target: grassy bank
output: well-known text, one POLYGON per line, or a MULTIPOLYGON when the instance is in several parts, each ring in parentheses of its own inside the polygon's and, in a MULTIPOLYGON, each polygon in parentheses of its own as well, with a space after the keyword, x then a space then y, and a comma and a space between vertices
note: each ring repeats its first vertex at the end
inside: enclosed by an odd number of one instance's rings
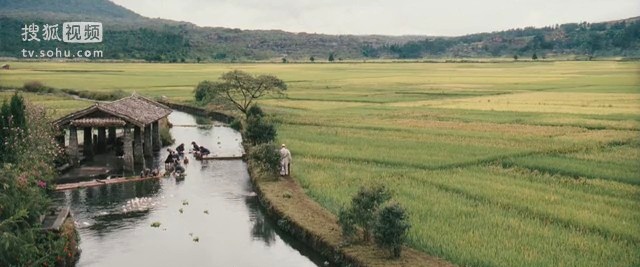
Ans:
POLYGON ((382 183, 393 189, 399 201, 411 213, 410 247, 461 265, 488 266, 632 266, 640 265, 640 198, 640 97, 639 62, 520 62, 516 63, 401 64, 147 64, 12 63, 15 69, 2 73, 0 85, 21 86, 25 81, 37 80, 54 87, 101 91, 120 90, 152 96, 164 95, 175 101, 190 101, 195 84, 204 79, 215 79, 223 72, 237 68, 255 73, 270 73, 284 79, 290 87, 286 99, 263 99, 260 104, 279 121, 278 139, 289 146, 293 154, 293 173, 304 192, 334 215, 363 184, 382 183))
POLYGON ((455 266, 443 260, 429 256, 421 252, 408 248, 404 248, 401 259, 389 259, 388 252, 377 248, 373 243, 367 244, 363 243, 351 244, 346 247, 343 243, 342 232, 335 215, 308 197, 305 192, 295 179, 288 178, 279 180, 275 179, 264 179, 256 178, 255 170, 250 170, 252 174, 252 180, 261 201, 268 211, 278 222, 279 227, 300 239, 331 260, 341 265, 350 266, 455 266))

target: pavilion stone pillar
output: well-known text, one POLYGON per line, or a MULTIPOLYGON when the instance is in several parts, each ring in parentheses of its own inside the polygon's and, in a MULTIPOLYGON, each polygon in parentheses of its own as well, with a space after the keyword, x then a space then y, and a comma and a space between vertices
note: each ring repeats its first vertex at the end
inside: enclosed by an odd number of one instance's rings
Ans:
POLYGON ((83 155, 88 159, 92 159, 94 154, 93 151, 93 144, 92 139, 93 141, 92 128, 90 127, 84 127, 84 138, 83 155))
POLYGON ((108 144, 113 145, 117 144, 116 143, 116 128, 114 127, 109 127, 108 130, 108 144))
POLYGON ((140 163, 144 164, 143 144, 142 135, 142 131, 140 127, 136 126, 134 126, 134 155, 133 153, 135 163, 140 163))
POLYGON ((153 151, 160 151, 162 147, 162 143, 160 137, 159 121, 154 121, 152 124, 152 137, 153 147, 153 151))
POLYGON ((143 132, 144 134, 144 140, 143 144, 144 148, 144 156, 149 157, 153 156, 153 149, 152 140, 151 125, 149 124, 150 125, 146 125, 143 132))
POLYGON ((104 153, 106 150, 106 128, 104 127, 99 127, 98 130, 97 150, 100 153, 104 153))
POLYGON ((69 129, 69 145, 66 150, 68 155, 70 156, 72 166, 73 165, 77 165, 79 156, 78 141, 77 128, 74 126, 70 126, 69 129))
POLYGON ((131 129, 129 125, 125 125, 123 133, 123 144, 124 142, 123 148, 124 156, 123 154, 124 160, 124 169, 127 171, 133 171, 134 169, 134 163, 133 150, 131 133, 131 129))

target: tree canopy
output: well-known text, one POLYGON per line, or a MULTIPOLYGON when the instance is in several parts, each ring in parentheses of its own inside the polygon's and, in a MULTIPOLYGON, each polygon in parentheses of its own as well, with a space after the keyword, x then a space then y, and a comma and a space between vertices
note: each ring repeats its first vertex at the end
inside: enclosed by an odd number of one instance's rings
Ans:
POLYGON ((287 88, 286 83, 280 79, 272 75, 255 75, 239 70, 233 70, 222 74, 218 81, 203 81, 198 84, 195 90, 195 97, 196 101, 205 102, 212 102, 222 100, 229 103, 236 108, 246 116, 250 107, 257 99, 266 95, 275 94, 282 94, 287 88))

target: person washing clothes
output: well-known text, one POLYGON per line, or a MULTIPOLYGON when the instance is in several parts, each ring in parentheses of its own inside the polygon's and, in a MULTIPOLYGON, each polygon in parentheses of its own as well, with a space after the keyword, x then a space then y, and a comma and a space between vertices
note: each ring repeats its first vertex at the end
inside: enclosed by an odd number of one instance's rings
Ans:
POLYGON ((283 176, 289 176, 290 174, 290 164, 292 160, 291 152, 287 149, 285 144, 282 144, 281 147, 280 151, 281 163, 281 170, 280 175, 283 176))
POLYGON ((192 150, 195 154, 195 152, 199 152, 200 148, 195 141, 193 141, 191 142, 192 146, 192 150))
POLYGON ((182 156, 184 155, 185 147, 184 143, 181 143, 180 145, 176 147, 176 151, 178 154, 178 155, 182 156))

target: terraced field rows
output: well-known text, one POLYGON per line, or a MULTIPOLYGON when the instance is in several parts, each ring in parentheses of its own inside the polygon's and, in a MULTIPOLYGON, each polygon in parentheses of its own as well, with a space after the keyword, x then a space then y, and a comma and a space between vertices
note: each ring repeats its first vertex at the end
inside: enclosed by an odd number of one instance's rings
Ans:
MULTIPOLYGON (((491 64, 244 64, 238 65, 156 64, 22 63, 11 64, 15 69, 0 75, 1 86, 21 86, 25 81, 38 80, 53 87, 107 91, 117 89, 187 102, 191 100, 193 87, 201 80, 217 78, 220 73, 236 68, 256 73, 271 73, 284 79, 290 87, 286 98, 263 99, 259 101, 279 124, 278 142, 287 143, 294 155, 292 171, 311 197, 335 213, 362 184, 385 184, 396 193, 396 200, 407 208, 411 216, 410 246, 461 265, 482 266, 640 266, 640 86, 638 62, 522 62, 491 64)), ((38 96, 35 100, 65 111, 76 104, 38 96)))

